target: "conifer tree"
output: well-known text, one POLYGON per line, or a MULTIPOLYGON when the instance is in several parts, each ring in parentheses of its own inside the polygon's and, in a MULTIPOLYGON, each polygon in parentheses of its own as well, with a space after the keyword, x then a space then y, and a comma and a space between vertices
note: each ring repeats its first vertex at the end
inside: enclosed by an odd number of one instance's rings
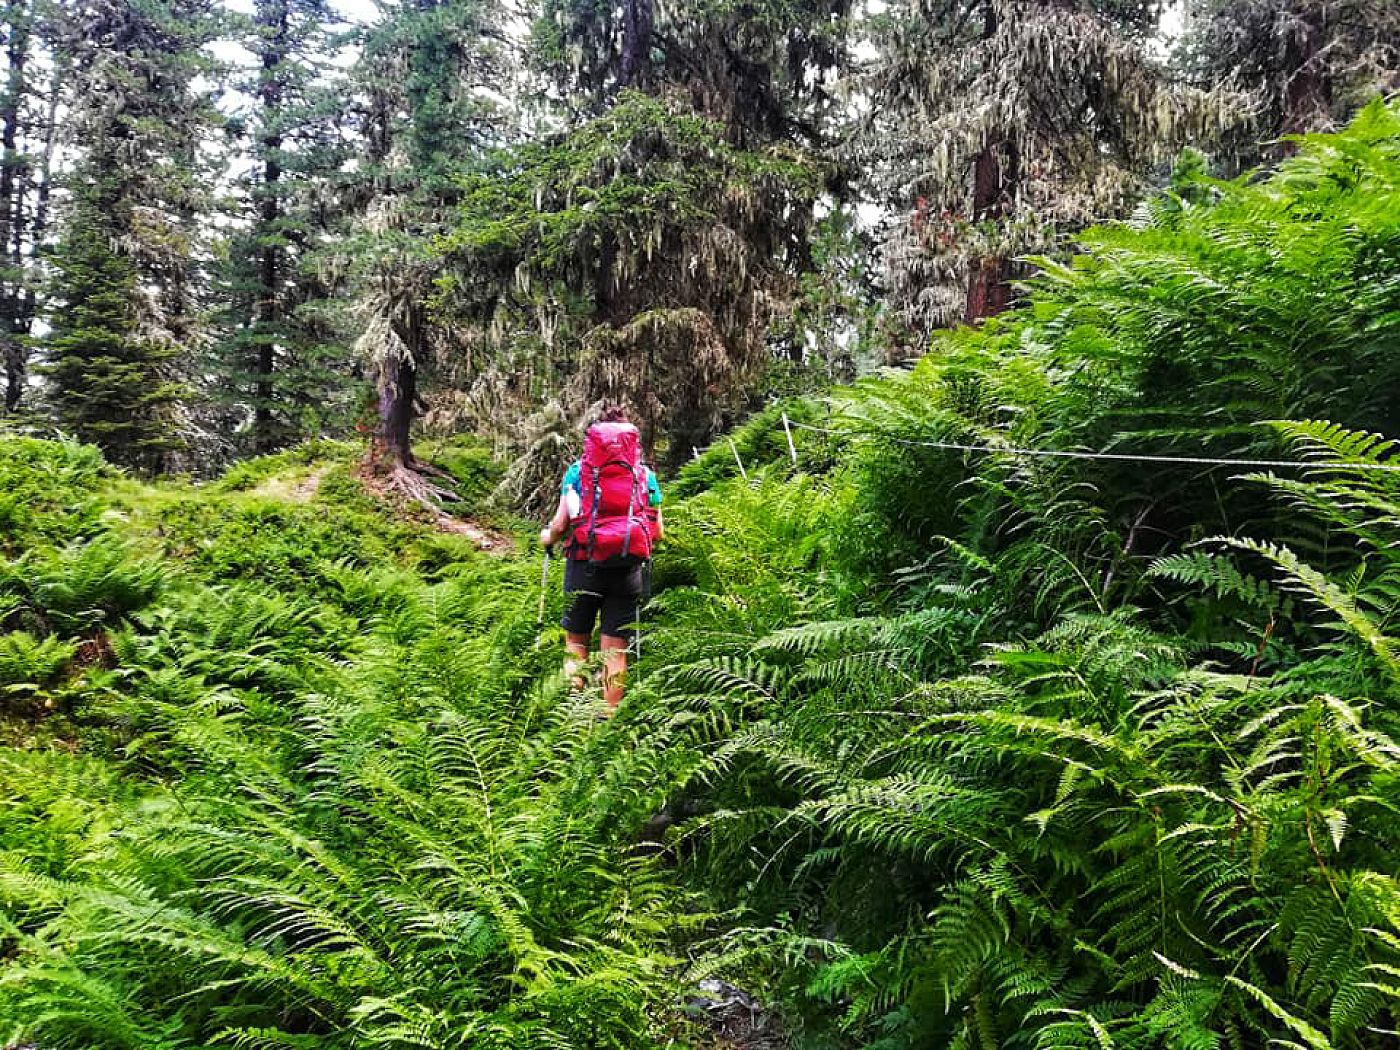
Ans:
POLYGON ((0 15, 5 41, 5 74, 0 96, 0 259, 0 350, 5 374, 3 412, 18 412, 27 386, 29 339, 37 308, 38 267, 35 256, 47 230, 60 87, 67 63, 65 56, 52 48, 53 17, 45 0, 9 0, 0 15), (39 57, 49 67, 35 69, 39 57))
POLYGON ((483 89, 505 83, 504 54, 499 42, 500 12, 493 3, 410 0, 390 9, 384 21, 368 33, 354 78, 363 98, 363 162, 354 188, 358 214, 353 236, 342 246, 340 266, 350 272, 362 331, 356 348, 374 371, 377 421, 370 460, 389 476, 391 486, 424 501, 443 494, 422 476, 427 467, 414 459, 410 435, 413 419, 421 413, 420 373, 432 363, 449 334, 433 326, 427 312, 437 268, 428 248, 446 219, 445 208, 457 194, 452 174, 467 165, 489 139, 500 135, 498 106, 483 89))
POLYGON ((215 36, 214 10, 209 0, 85 0, 67 12, 63 42, 74 62, 68 128, 77 160, 67 180, 69 197, 52 263, 56 271, 50 315, 53 332, 45 346, 54 414, 80 437, 97 442, 116 461, 147 470, 162 469, 181 442, 182 418, 174 384, 178 356, 191 351, 199 334, 198 223, 207 203, 201 152, 212 118, 207 92, 199 89, 197 78, 212 67, 200 48, 215 36))
POLYGON ((510 485, 523 496, 552 468, 561 424, 598 399, 623 396, 639 414, 645 441, 657 440, 674 463, 687 458, 744 403, 775 353, 774 321, 790 310, 812 256, 810 238, 818 199, 840 180, 820 155, 828 140, 834 78, 846 67, 845 0, 772 0, 742 8, 690 3, 662 6, 643 0, 603 3, 548 0, 532 30, 530 60, 580 122, 561 135, 496 158, 464 200, 448 248, 447 292, 438 300, 468 335, 471 360, 463 412, 488 428, 545 402, 517 447, 538 450, 510 485))
POLYGON ((852 9, 849 0, 767 0, 742 6, 712 5, 693 0, 673 5, 656 5, 653 0, 622 0, 616 3, 595 3, 588 0, 546 0, 532 33, 531 54, 535 66, 553 75, 557 88, 590 115, 604 112, 620 89, 631 88, 686 97, 697 112, 722 122, 732 143, 755 147, 781 140, 813 147, 827 144, 825 121, 839 104, 832 87, 849 62, 848 20, 852 9))
POLYGON ((345 405, 344 357, 347 353, 317 319, 307 316, 306 304, 326 294, 310 261, 337 217, 333 180, 351 150, 343 124, 344 76, 329 63, 338 40, 333 30, 335 16, 323 0, 257 0, 247 42, 257 64, 241 86, 254 102, 245 132, 249 169, 241 182, 238 203, 242 225, 231 241, 221 289, 228 297, 224 350, 234 404, 247 411, 240 423, 252 452, 267 452, 306 433, 307 417, 322 420, 345 405))
POLYGON ((170 413, 180 389, 167 378, 166 367, 176 348, 143 337, 135 315, 138 281, 136 265, 113 247, 111 226, 103 209, 110 201, 100 190, 80 193, 71 211, 67 231, 54 256, 56 274, 51 289, 54 329, 46 344, 52 363, 47 370, 53 392, 55 415, 77 438, 99 445, 112 460, 150 472, 161 468, 176 444, 170 413))
POLYGON ((958 319, 970 322, 1003 311, 1011 301, 1012 260, 1029 252, 1051 250, 1063 234, 1126 211, 1141 193, 1147 173, 1164 166, 1185 141, 1205 142, 1221 124, 1234 119, 1231 97, 1200 94, 1176 85, 1144 46, 1156 29, 1161 3, 1148 0, 902 0, 875 29, 879 53, 863 79, 872 101, 860 155, 871 158, 876 191, 901 216, 886 243, 887 275, 892 304, 916 336, 958 319))
MULTIPOLYGON (((1361 105, 1378 94, 1400 90, 1400 4, 1362 0, 1190 0, 1190 29, 1182 48, 1186 68, 1206 84, 1229 76, 1251 92, 1259 111, 1256 139, 1268 144, 1278 136, 1330 130, 1346 120, 1361 105)), ((1242 161, 1249 165, 1278 150, 1244 143, 1242 161)))
MULTIPOLYGON (((629 91, 606 113, 553 142, 521 146, 465 181, 468 193, 458 207, 456 228, 442 242, 445 265, 438 308, 471 335, 470 403, 489 395, 517 413, 561 395, 571 414, 600 399, 623 398, 636 410, 646 444, 665 440, 670 460, 683 463, 695 446, 706 444, 772 358, 771 322, 797 292, 797 270, 806 248, 823 172, 797 150, 748 150, 727 143, 725 125, 697 114, 682 103, 629 91)), ((473 420, 487 426, 504 424, 501 416, 473 420)), ((537 422, 548 427, 556 414, 548 409, 537 422)))

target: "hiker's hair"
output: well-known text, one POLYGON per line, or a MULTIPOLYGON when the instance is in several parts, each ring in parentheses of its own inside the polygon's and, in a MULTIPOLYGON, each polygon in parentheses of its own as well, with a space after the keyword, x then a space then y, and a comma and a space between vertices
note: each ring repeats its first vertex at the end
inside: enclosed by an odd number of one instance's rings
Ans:
POLYGON ((599 422, 613 423, 630 421, 628 408, 622 402, 605 402, 598 418, 599 422))

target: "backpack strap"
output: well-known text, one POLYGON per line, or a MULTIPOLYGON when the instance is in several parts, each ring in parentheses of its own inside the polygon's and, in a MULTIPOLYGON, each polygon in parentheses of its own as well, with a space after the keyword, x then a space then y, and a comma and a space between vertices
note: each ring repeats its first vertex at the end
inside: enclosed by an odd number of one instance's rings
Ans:
POLYGON ((587 521, 587 542, 583 546, 576 543, 571 550, 584 550, 584 560, 593 563, 596 541, 598 509, 602 497, 601 478, 603 470, 609 467, 621 467, 629 473, 631 480, 629 491, 626 528, 620 557, 626 558, 630 552, 632 532, 638 520, 639 493, 645 493, 645 482, 639 476, 639 465, 619 458, 608 461, 600 465, 589 464, 585 461, 580 461, 580 488, 584 485, 583 470, 591 470, 591 498, 589 502, 587 521))
POLYGON ((626 530, 621 555, 625 560, 629 553, 637 499, 637 487, 638 481, 637 468, 635 464, 630 466, 632 482, 629 492, 628 510, 626 521, 626 530))
POLYGON ((597 510, 601 497, 601 467, 592 466, 592 497, 590 503, 589 514, 588 537, 586 552, 586 560, 592 562, 595 545, 597 510))

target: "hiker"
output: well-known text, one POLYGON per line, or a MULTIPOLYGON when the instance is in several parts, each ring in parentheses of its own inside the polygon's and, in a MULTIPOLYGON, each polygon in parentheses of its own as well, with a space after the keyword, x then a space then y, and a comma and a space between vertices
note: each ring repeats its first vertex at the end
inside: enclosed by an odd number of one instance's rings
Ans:
POLYGON ((549 549, 567 535, 564 591, 572 596, 561 623, 566 633, 565 671, 576 690, 584 686, 580 671, 587 658, 596 619, 604 662, 604 698, 608 715, 615 711, 623 696, 628 649, 636 635, 635 627, 644 595, 645 570, 654 543, 662 538, 661 492, 653 472, 642 462, 639 434, 623 406, 612 403, 586 432, 583 456, 570 467, 562 481, 559 503, 551 523, 539 533, 542 544, 549 549))

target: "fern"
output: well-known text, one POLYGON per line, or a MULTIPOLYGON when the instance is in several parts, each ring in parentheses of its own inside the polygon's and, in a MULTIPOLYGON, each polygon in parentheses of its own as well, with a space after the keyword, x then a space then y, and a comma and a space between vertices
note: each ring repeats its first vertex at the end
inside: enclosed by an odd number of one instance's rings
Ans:
POLYGON ((0 636, 0 690, 11 695, 36 691, 60 678, 69 667, 77 649, 76 644, 51 637, 39 638, 24 632, 11 632, 0 636))

